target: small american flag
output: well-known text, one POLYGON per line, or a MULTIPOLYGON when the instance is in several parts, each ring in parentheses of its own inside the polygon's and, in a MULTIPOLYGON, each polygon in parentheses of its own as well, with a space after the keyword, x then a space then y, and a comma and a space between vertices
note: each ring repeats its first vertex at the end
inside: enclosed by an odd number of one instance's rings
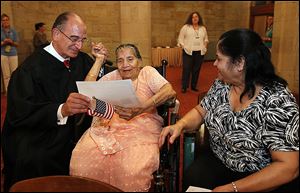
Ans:
POLYGON ((95 116, 107 119, 111 119, 114 113, 114 109, 112 105, 101 100, 97 99, 93 97, 96 101, 96 106, 95 110, 89 109, 88 110, 88 115, 93 116, 95 116))

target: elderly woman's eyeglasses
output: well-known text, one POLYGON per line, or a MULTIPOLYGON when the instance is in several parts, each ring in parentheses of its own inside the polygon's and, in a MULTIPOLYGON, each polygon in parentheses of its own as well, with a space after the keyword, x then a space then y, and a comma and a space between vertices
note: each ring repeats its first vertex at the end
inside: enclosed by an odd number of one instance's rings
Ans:
POLYGON ((58 29, 61 33, 73 43, 75 44, 76 43, 80 43, 81 42, 83 44, 89 41, 88 40, 87 38, 82 38, 82 39, 77 36, 72 36, 70 37, 68 36, 63 32, 59 29, 58 29))

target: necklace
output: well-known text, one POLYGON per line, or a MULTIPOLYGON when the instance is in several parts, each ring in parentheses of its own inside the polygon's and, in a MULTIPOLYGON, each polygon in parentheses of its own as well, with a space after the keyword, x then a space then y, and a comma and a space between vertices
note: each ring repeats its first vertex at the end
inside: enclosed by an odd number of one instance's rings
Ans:
POLYGON ((199 37, 199 33, 197 29, 197 31, 195 30, 196 35, 196 39, 200 38, 199 37))
POLYGON ((199 35, 199 27, 197 27, 193 26, 194 32, 195 30, 196 37, 194 38, 199 39, 200 38, 199 35))
POLYGON ((196 31, 195 30, 196 36, 195 38, 198 39, 200 38, 199 35, 200 34, 196 31))

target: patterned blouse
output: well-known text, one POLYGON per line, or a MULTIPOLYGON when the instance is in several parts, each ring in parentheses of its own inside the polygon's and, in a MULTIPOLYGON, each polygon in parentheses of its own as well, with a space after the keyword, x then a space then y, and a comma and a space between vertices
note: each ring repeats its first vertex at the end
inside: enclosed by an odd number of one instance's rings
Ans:
POLYGON ((238 112, 232 111, 229 101, 229 96, 230 86, 225 84, 219 80, 216 80, 201 102, 202 107, 208 111, 205 117, 205 124, 209 131, 211 149, 222 162, 229 168, 234 171, 243 172, 254 172, 262 169, 271 163, 271 156, 270 151, 299 151, 299 108, 293 95, 283 85, 278 83, 271 89, 268 87, 263 87, 259 94, 249 106, 243 110, 238 112))

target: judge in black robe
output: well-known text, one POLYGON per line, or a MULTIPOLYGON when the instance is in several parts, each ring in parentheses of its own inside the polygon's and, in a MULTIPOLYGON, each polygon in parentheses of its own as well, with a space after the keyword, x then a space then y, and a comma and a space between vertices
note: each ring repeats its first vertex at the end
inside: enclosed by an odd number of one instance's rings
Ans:
POLYGON ((66 68, 63 63, 43 49, 40 49, 25 60, 13 73, 8 87, 7 104, 7 110, 2 133, 2 144, 3 152, 5 181, 4 183, 6 192, 13 183, 21 180, 40 176, 55 175, 69 175, 69 163, 72 150, 83 132, 91 125, 91 117, 86 116, 82 119, 83 114, 78 114, 69 116, 65 125, 61 125, 57 124, 57 112, 60 104, 64 103, 71 92, 77 92, 76 80, 84 80, 93 63, 93 59, 88 55, 82 52, 78 53, 77 57, 70 59, 70 69, 66 68))

